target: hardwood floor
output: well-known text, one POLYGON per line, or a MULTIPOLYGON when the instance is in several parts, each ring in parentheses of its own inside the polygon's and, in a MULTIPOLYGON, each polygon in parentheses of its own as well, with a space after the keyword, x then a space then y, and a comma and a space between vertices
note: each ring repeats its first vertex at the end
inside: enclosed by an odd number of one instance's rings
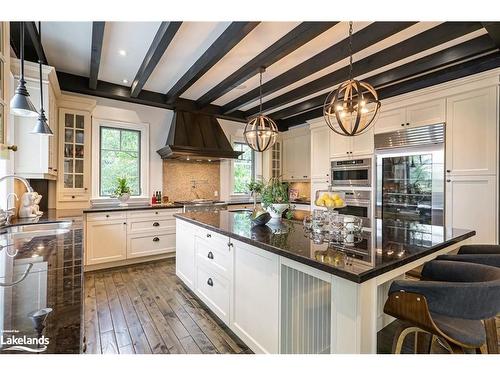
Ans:
MULTIPOLYGON (((184 286, 175 275, 175 259, 160 261, 100 271, 85 274, 84 328, 86 340, 86 353, 120 354, 147 353, 197 354, 204 353, 237 353, 241 354, 252 353, 238 338, 189 291, 184 286)), ((378 333, 378 353, 390 353, 394 334, 399 321, 395 321, 378 333)), ((413 353, 413 339, 409 336, 403 347, 403 353, 413 353)), ((446 353, 438 344, 432 348, 432 353, 446 353)), ((500 319, 496 320, 500 339, 500 319)))
POLYGON ((86 340, 86 353, 120 354, 145 353, 199 354, 204 353, 252 353, 249 349, 216 317, 203 306, 182 284, 175 275, 175 260, 166 260, 157 262, 94 272, 85 274, 84 328, 86 340))

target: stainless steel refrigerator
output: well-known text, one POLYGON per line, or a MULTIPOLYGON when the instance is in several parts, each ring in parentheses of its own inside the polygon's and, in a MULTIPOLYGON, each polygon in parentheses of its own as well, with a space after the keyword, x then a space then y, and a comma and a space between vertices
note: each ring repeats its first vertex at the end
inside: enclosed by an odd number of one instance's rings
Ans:
POLYGON ((404 129, 394 132, 375 135, 376 173, 376 218, 406 223, 413 222, 421 224, 444 225, 444 162, 445 155, 444 151, 445 129, 444 123, 433 125, 404 129))

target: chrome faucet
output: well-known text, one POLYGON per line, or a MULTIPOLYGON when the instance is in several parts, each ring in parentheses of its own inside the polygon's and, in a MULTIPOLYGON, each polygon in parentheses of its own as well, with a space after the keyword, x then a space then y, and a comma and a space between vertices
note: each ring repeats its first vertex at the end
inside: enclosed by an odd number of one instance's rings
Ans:
POLYGON ((6 223, 9 224, 10 224, 10 220, 15 214, 16 208, 15 203, 13 207, 9 208, 9 198, 14 195, 16 203, 19 199, 16 193, 10 193, 7 195, 6 202, 6 223))
POLYGON ((0 177, 0 182, 9 178, 20 180, 25 186, 28 192, 32 193, 34 191, 29 182, 26 178, 12 174, 10 175, 6 175, 2 177, 0 177))

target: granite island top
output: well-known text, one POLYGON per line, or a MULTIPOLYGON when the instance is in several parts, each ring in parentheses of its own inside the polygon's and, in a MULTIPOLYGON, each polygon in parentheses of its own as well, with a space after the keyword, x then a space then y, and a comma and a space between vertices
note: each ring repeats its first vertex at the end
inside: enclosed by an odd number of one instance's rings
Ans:
POLYGON ((354 245, 330 245, 312 238, 310 233, 305 230, 300 220, 285 220, 271 221, 265 226, 252 226, 248 212, 235 212, 221 211, 219 212, 193 212, 173 215, 178 219, 189 222, 260 248, 357 283, 361 283, 475 235, 475 230, 449 229, 442 226, 421 224, 414 222, 383 220, 376 220, 372 233, 364 230, 359 242, 354 245))
POLYGON ((42 336, 49 339, 47 346, 31 344, 23 345, 36 352, 47 353, 62 353, 79 354, 82 349, 82 322, 83 294, 82 281, 83 274, 82 263, 82 223, 74 222, 71 218, 82 216, 82 210, 50 210, 41 217, 34 219, 14 219, 9 227, 3 227, 0 233, 0 313, 5 318, 0 329, 0 336, 3 336, 4 344, 0 343, 0 354, 28 353, 23 350, 8 350, 11 346, 7 340, 25 336, 31 340, 42 336), (64 222, 59 233, 42 233, 37 229, 33 232, 16 232, 15 226, 54 223, 64 222), (46 320, 41 324, 41 320, 33 319, 33 314, 39 318, 45 316, 46 320))

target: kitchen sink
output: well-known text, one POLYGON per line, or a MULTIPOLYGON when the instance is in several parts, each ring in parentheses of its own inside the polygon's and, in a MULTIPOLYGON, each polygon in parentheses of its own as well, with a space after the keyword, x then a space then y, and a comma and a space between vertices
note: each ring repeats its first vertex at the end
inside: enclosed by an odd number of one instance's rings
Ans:
POLYGON ((15 226, 8 229, 8 233, 10 233, 13 238, 21 238, 30 237, 45 236, 58 235, 67 233, 70 229, 72 224, 71 222, 58 222, 56 223, 34 224, 15 226))

